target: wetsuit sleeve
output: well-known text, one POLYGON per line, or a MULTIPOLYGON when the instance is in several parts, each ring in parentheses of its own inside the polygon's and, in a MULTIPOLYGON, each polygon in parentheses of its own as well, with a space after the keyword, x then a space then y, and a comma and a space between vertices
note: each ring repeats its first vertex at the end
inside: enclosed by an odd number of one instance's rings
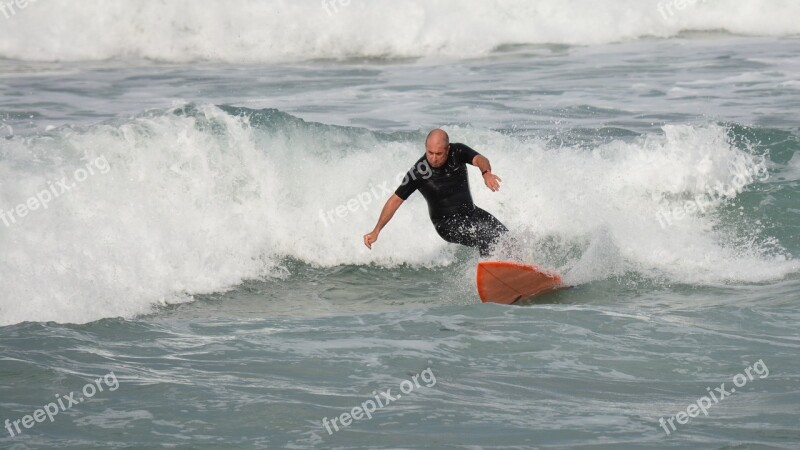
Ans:
POLYGON ((395 194, 399 197, 404 200, 408 199, 408 197, 416 191, 418 187, 416 182, 416 178, 413 173, 413 169, 408 172, 398 188, 396 189, 395 194))
POLYGON ((471 164, 475 156, 479 155, 479 153, 473 149, 466 145, 458 143, 454 143, 452 146, 452 155, 455 159, 457 163, 462 164, 471 164))

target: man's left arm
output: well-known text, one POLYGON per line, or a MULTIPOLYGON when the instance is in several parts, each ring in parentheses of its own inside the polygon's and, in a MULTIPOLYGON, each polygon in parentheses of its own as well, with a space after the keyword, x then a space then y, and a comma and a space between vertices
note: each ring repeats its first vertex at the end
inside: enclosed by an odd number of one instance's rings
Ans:
POLYGON ((491 172, 491 165, 488 159, 482 155, 478 154, 472 158, 471 164, 479 168, 483 177, 484 182, 488 188, 494 192, 498 191, 500 187, 500 183, 502 180, 491 172))

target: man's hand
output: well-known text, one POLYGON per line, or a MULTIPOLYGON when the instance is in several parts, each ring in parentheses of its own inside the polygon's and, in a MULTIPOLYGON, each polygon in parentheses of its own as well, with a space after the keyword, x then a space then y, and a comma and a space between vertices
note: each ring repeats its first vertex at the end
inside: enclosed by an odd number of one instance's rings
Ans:
POLYGON ((364 243, 371 251, 372 245, 373 243, 377 241, 379 235, 379 231, 373 231, 363 236, 364 242, 364 243))
POLYGON ((405 201, 395 193, 388 199, 381 212, 378 222, 372 232, 369 233, 363 236, 364 244, 371 250, 373 244, 378 238, 380 232, 389 221, 397 210, 402 204, 405 201))
POLYGON ((495 175, 491 173, 491 165, 488 159, 478 153, 472 160, 471 164, 479 168, 482 174, 484 182, 489 189, 494 192, 498 191, 500 187, 500 183, 501 179, 495 175))
POLYGON ((487 187, 494 192, 498 191, 500 188, 500 183, 502 180, 497 176, 491 173, 491 171, 487 171, 483 176, 484 181, 487 187))

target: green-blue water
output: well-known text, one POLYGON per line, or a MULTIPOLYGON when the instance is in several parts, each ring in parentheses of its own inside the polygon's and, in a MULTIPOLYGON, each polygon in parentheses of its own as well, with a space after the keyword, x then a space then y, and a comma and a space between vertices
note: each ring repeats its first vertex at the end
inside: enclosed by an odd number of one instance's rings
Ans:
POLYGON ((8 224, 0 221, 0 416, 3 448, 798 448, 800 408, 799 264, 800 134, 797 124, 800 78, 796 38, 687 34, 671 39, 588 46, 510 45, 474 58, 321 60, 299 63, 162 63, 126 61, 45 63, 1 60, 0 109, 7 137, 0 142, 0 207, 8 224), (475 202, 505 222, 519 244, 495 255, 555 269, 574 287, 518 306, 481 305, 474 287, 475 250, 447 244, 434 233, 421 195, 409 198, 369 252, 361 242, 399 178, 422 153, 425 133, 438 125, 488 157, 504 184, 497 194, 486 189, 474 169, 470 179, 475 202), (72 392, 85 399, 26 429, 22 418, 72 392), (682 424, 675 417, 722 384, 737 391, 682 424), (342 417, 388 390, 403 397, 344 427, 342 417), (41 207, 22 215, 16 210, 61 181, 70 186, 41 207), (83 390, 88 382, 105 389, 90 396, 83 390), (340 431, 324 425, 337 417, 340 431))

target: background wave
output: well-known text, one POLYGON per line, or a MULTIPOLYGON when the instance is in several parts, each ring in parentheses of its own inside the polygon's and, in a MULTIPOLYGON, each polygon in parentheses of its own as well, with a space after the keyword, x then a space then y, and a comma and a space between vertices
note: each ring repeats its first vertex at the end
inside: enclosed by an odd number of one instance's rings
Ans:
POLYGON ((554 44, 589 45, 630 40, 649 36, 668 38, 688 30, 713 30, 748 35, 786 36, 800 34, 800 3, 789 0, 706 0, 683 2, 660 0, 619 0, 603 6, 592 0, 487 0, 474 1, 452 0, 274 0, 206 1, 200 8, 191 0, 136 2, 121 0, 60 0, 32 1, 23 9, 13 9, 0 13, 0 57, 40 61, 65 61, 139 58, 175 62, 203 60, 233 62, 266 62, 329 58, 369 57, 392 58, 439 56, 479 57, 507 44, 554 44))
MULTIPOLYGON (((52 202, 0 230, 0 271, 6 291, 0 302, 0 322, 7 324, 28 320, 77 322, 148 312, 154 304, 185 301, 190 295, 224 290, 248 279, 287 276, 286 258, 324 267, 363 265, 429 267, 448 265, 459 259, 457 247, 445 244, 433 231, 422 196, 414 196, 400 210, 371 253, 362 246, 361 235, 371 229, 389 192, 395 189, 402 174, 420 154, 425 132, 386 133, 307 122, 274 109, 262 110, 189 104, 172 110, 80 128, 66 126, 38 136, 10 138, 0 154, 0 207, 7 212, 64 177, 69 177, 99 157, 108 162, 106 173, 94 173, 52 202)), ((797 199, 781 197, 780 184, 797 181, 797 160, 765 160, 745 143, 748 133, 771 133, 710 124, 705 126, 665 126, 662 132, 592 145, 581 144, 554 146, 545 138, 515 137, 488 130, 448 127, 454 141, 464 141, 488 155, 505 183, 499 195, 483 188, 476 171, 470 174, 475 201, 505 222, 523 243, 517 258, 566 271, 569 282, 584 283, 628 272, 676 283, 715 285, 727 282, 762 282, 779 279, 797 270, 797 263, 774 237, 784 233, 780 211, 797 199), (773 176, 763 181, 753 179, 703 212, 694 210, 662 227, 658 212, 678 208, 718 183, 727 184, 740 171, 766 174, 767 166, 773 176)), ((790 159, 794 147, 771 157, 790 159)), ((796 147, 796 139, 783 138, 796 147)))

